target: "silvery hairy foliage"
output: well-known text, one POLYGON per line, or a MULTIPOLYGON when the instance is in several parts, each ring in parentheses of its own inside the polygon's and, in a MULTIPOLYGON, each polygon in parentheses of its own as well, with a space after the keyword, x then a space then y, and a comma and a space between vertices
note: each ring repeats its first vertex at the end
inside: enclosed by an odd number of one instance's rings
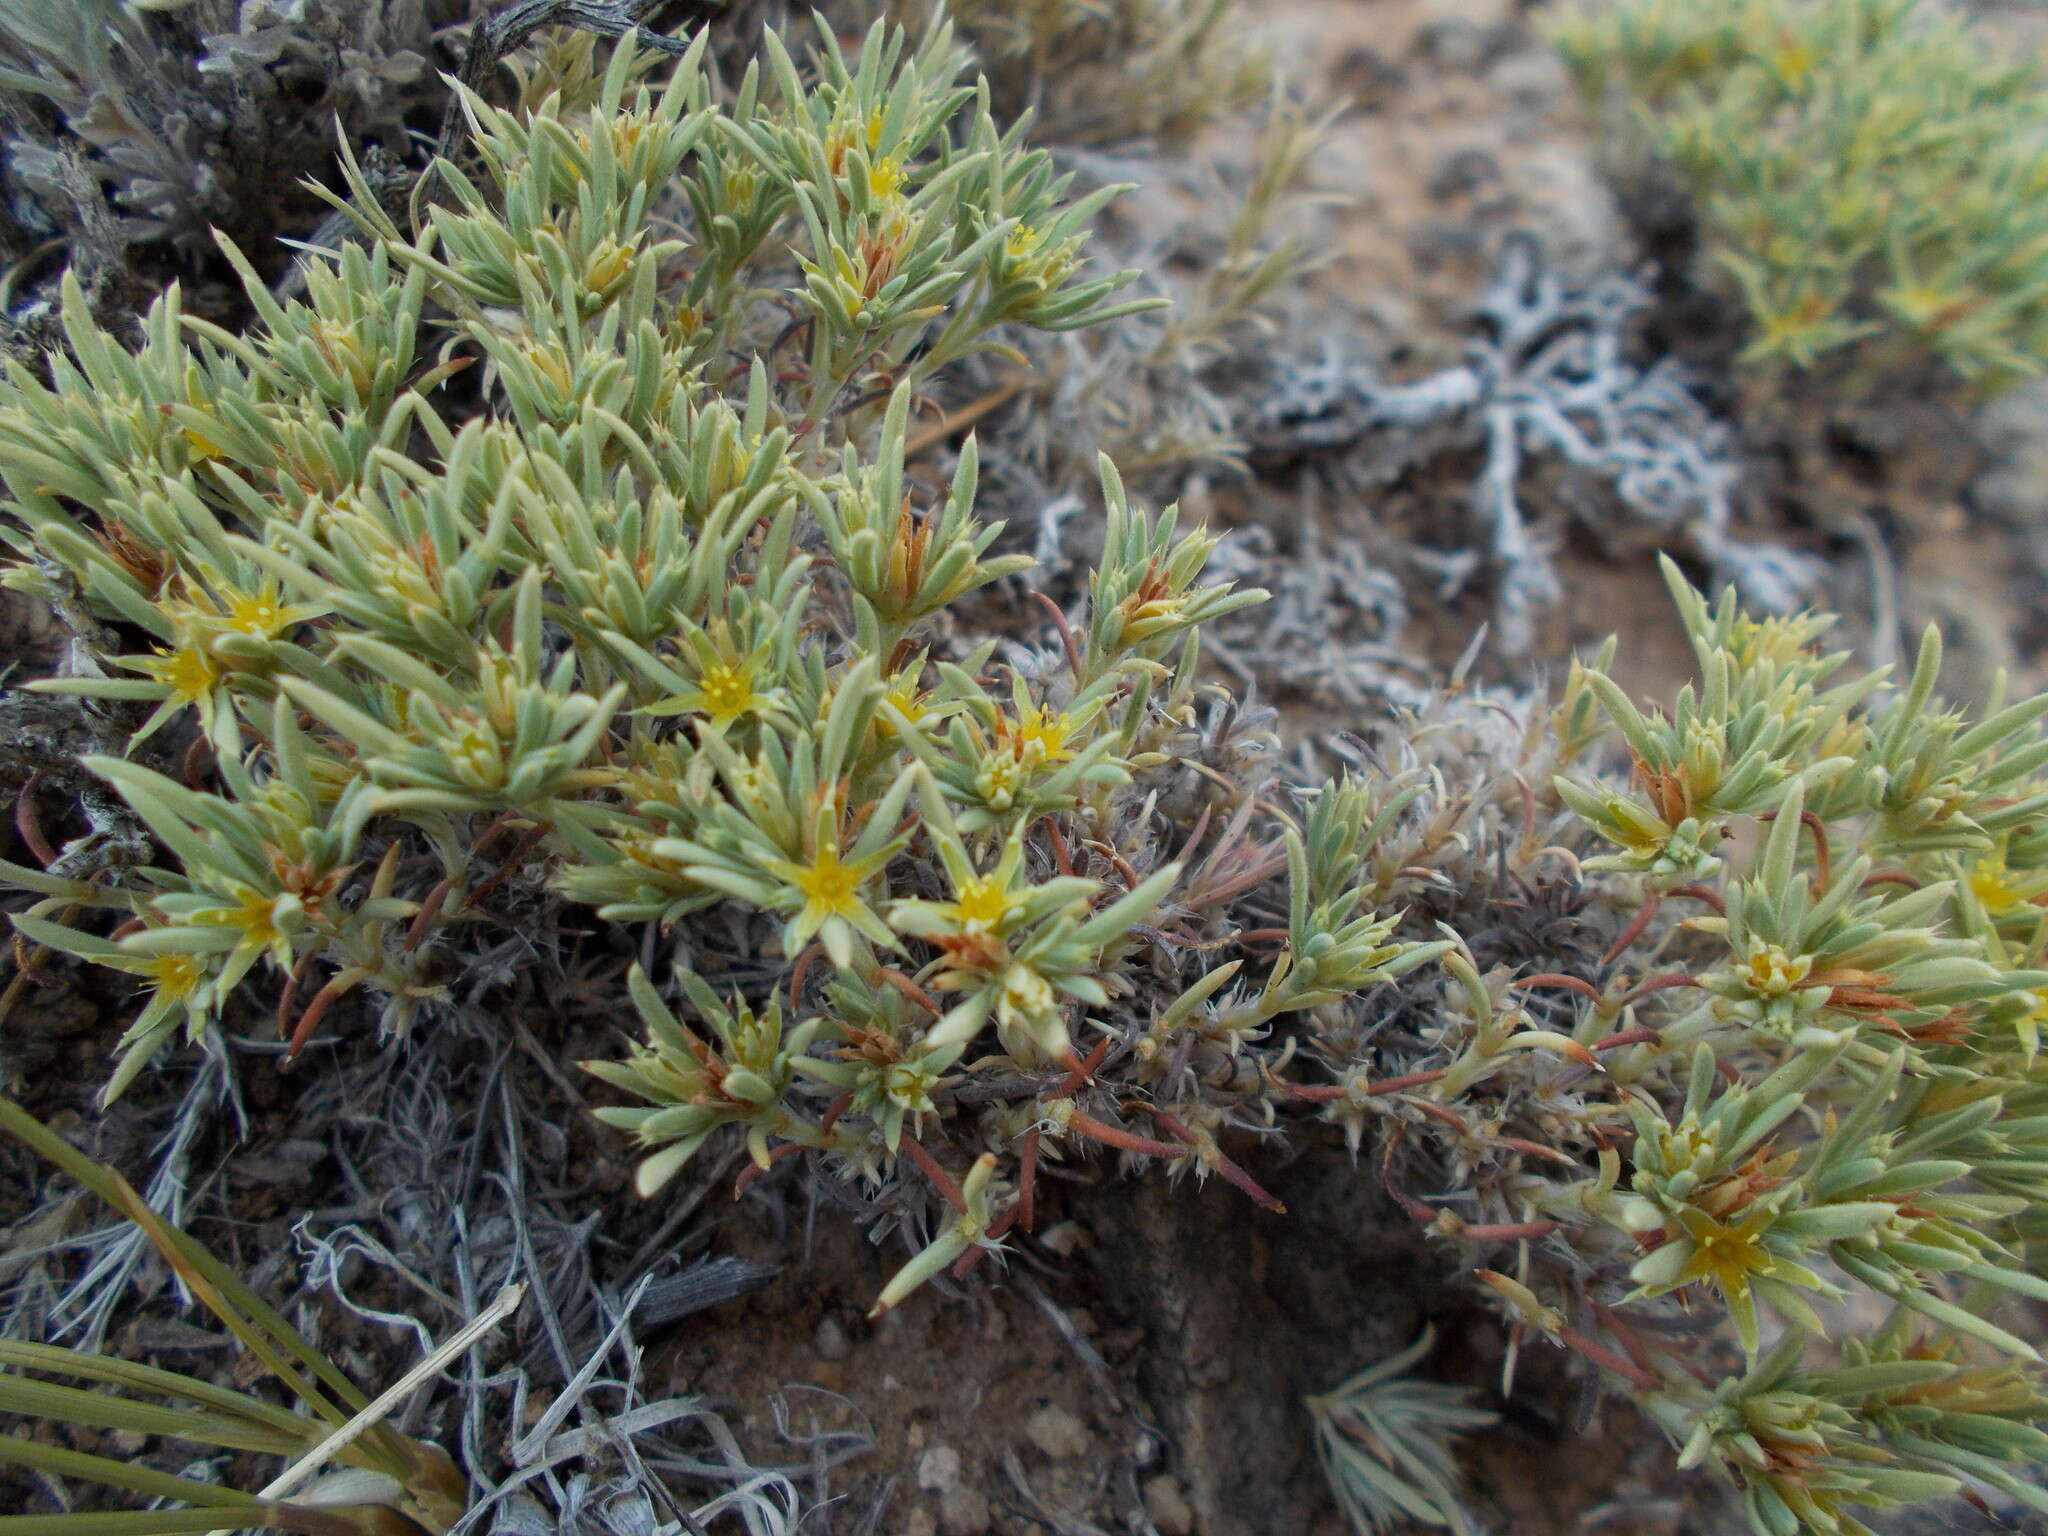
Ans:
POLYGON ((1386 483, 1450 447, 1479 446, 1485 458, 1470 498, 1474 545, 1445 565, 1445 595, 1453 594, 1483 566, 1493 574, 1498 636, 1510 652, 1526 651, 1537 613, 1563 596, 1544 531, 1532 525, 1522 503, 1522 482, 1532 460, 1555 460, 1598 489, 1572 499, 1574 513, 1601 537, 1653 542, 1699 555, 1761 612, 1782 613, 1797 607, 1813 590, 1820 567, 1802 554, 1741 538, 1733 527, 1737 471, 1725 428, 1713 419, 1670 359, 1643 368, 1629 359, 1628 325, 1650 297, 1639 280, 1619 273, 1577 288, 1547 266, 1537 243, 1525 236, 1508 241, 1491 282, 1473 306, 1475 335, 1462 362, 1419 379, 1398 383, 1328 345, 1317 359, 1279 371, 1266 397, 1252 401, 1241 429, 1256 457, 1270 463, 1336 456, 1359 484, 1386 483))

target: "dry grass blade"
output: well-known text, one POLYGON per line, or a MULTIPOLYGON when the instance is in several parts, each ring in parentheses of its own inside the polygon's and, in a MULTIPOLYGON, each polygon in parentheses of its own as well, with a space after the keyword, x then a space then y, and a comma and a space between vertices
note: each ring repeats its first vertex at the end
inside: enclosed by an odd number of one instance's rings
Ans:
MULTIPOLYGON (((0 1097, 0 1129, 57 1166, 136 1225, 197 1298, 306 1406, 312 1417, 281 1411, 262 1401, 172 1373, 48 1345, 8 1344, 1 1351, 0 1408, 42 1422, 111 1428, 233 1448, 300 1455, 293 1472, 256 1496, 118 1460, 47 1445, 19 1434, 0 1437, 0 1462, 235 1514, 232 1524, 360 1534, 415 1527, 444 1531, 468 1502, 463 1476, 439 1449, 402 1435, 381 1421, 390 1404, 475 1340, 476 1329, 466 1331, 374 1405, 322 1353, 194 1238, 166 1223, 116 1170, 84 1156, 12 1101, 0 1097), (275 1500, 336 1454, 374 1477, 378 1496, 351 1506, 311 1512, 275 1500), (185 1408, 95 1393, 25 1377, 24 1369, 64 1374, 199 1406, 185 1408)), ((14 1536, 46 1531, 105 1536, 111 1515, 0 1516, 0 1530, 14 1536)), ((120 1529, 218 1530, 219 1516, 170 1512, 171 1526, 123 1524, 120 1529)), ((487 1316, 494 1322, 510 1307, 502 1300, 487 1316)))

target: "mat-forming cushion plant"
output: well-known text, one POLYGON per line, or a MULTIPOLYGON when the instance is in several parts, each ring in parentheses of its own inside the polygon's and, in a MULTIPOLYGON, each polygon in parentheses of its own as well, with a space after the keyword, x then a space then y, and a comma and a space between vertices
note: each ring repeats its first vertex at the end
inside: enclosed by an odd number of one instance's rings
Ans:
POLYGON ((1853 348, 1872 372, 1914 357, 1933 357, 1967 378, 1995 385, 2039 373, 2048 354, 2048 224, 2041 193, 2048 185, 2048 97, 2033 59, 2001 56, 1949 8, 1908 0, 1749 0, 1715 5, 1676 0, 1623 0, 1619 5, 1568 9, 1553 34, 1591 105, 1618 105, 1632 120, 1632 137, 1664 163, 1696 200, 1703 250, 1738 291, 1755 327, 1747 357, 1761 365, 1803 367, 1853 348))
MULTIPOLYGON (((360 244, 309 259, 304 302, 278 303, 251 274, 245 335, 185 315, 168 292, 128 346, 70 304, 67 354, 9 371, 0 400, 10 584, 48 599, 74 636, 54 694, 108 742, 76 837, 8 878, 36 899, 15 920, 23 953, 83 956, 142 984, 106 1095, 256 993, 296 1046, 356 1013, 391 1031, 430 1027, 479 927, 509 893, 583 918, 531 929, 606 968, 646 1032, 624 1059, 593 1062, 653 1198, 710 1139, 742 1140, 757 1171, 805 1156, 897 1215, 915 1250, 875 1305, 971 1270, 1032 1221, 1044 1167, 1093 1155, 1228 1180, 1261 1206, 1256 1140, 1321 1122, 1339 1128, 1395 1205, 1442 1240, 1522 1340, 1547 1339, 1740 1488, 1759 1532, 1861 1532, 1856 1512, 1984 1484, 2042 1506, 2025 1468, 2048 1455, 2035 1351, 1998 1309, 2007 1296, 2048 1298, 2033 1245, 2048 1179, 2048 791, 2047 696, 1966 718, 1937 700, 1938 643, 1901 687, 1820 650, 1825 618, 1754 620, 1673 580, 1701 672, 1668 714, 1636 709, 1598 663, 1573 667, 1558 701, 1457 689, 1420 713, 1358 726, 1360 771, 1317 785, 1285 778, 1262 713, 1198 679, 1199 626, 1259 597, 1203 581, 1212 538, 1131 504, 1106 464, 1100 564, 1076 612, 1031 608, 975 508, 976 457, 906 454, 922 383, 1012 327, 1081 327, 1116 314, 1121 278, 1090 273, 1083 229, 1105 196, 1068 204, 1045 156, 996 123, 947 38, 874 31, 851 59, 829 37, 804 64, 770 36, 762 65, 727 87, 691 51, 657 91, 629 49, 514 113, 465 96, 472 140, 400 221, 359 195, 360 244), (1892 1318, 1839 1348, 1820 1341, 1832 1306, 1862 1298, 1892 1318)), ((1383 1369, 1319 1400, 1326 1455, 1355 1519, 1452 1505, 1431 1435, 1482 1429, 1486 1414, 1389 1388, 1383 1369), (1398 1411, 1413 1452, 1361 1461, 1346 1438, 1398 1411)))

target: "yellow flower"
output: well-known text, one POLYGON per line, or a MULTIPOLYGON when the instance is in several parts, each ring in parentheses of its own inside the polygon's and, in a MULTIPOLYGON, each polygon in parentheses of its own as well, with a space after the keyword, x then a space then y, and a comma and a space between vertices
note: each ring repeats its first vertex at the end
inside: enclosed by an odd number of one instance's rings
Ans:
POLYGON ((1988 913, 1995 916, 2012 910, 2023 900, 2000 853, 1988 853, 1971 868, 1968 877, 1968 885, 1988 913))
POLYGON ((705 715, 719 732, 748 715, 760 716, 786 708, 786 690, 759 686, 763 668, 773 666, 769 645, 763 644, 748 652, 737 645, 725 620, 718 620, 706 631, 692 629, 685 637, 682 672, 664 666, 662 675, 682 684, 679 691, 642 709, 640 713, 656 716, 694 714, 705 715))
POLYGON ((868 190, 872 200, 879 203, 888 201, 899 193, 906 179, 904 168, 901 161, 894 157, 885 157, 871 164, 867 177, 868 190))
POLYGON ((1032 706, 1008 733, 1018 761, 1023 768, 1030 769, 1071 759, 1075 755, 1068 743, 1075 729, 1066 715, 1040 706, 1032 706))
POLYGON ((806 897, 805 917, 822 921, 825 916, 848 916, 857 904, 857 895, 860 879, 855 870, 842 864, 836 850, 828 847, 822 850, 812 865, 800 871, 794 882, 806 897))
POLYGON ((759 707, 763 701, 753 688, 751 665, 716 664, 704 670, 699 680, 699 690, 705 712, 719 725, 725 726, 759 707))
POLYGON ((2005 845, 2001 844, 1981 854, 1964 875, 1967 886, 1989 916, 1997 919, 2031 903, 2048 891, 2048 879, 2041 871, 2014 870, 2008 865, 2005 845))
POLYGON ((239 892, 236 904, 218 911, 212 919, 222 925, 241 930, 241 945, 256 950, 282 950, 286 944, 286 936, 279 923, 279 909, 285 898, 251 888, 244 888, 239 892))
POLYGON ((229 632, 269 639, 295 624, 318 615, 322 610, 314 605, 292 605, 281 602, 279 589, 275 581, 265 580, 253 594, 226 590, 222 624, 229 632))
POLYGON ((860 896, 861 888, 884 868, 896 850, 893 846, 851 862, 843 862, 838 847, 825 842, 807 865, 775 860, 762 866, 802 896, 802 906, 786 926, 783 940, 786 951, 793 954, 817 936, 834 965, 844 969, 852 963, 852 936, 857 932, 885 949, 896 947, 895 936, 860 896))
POLYGON ((977 878, 965 882, 957 893, 956 900, 943 909, 967 932, 985 932, 999 927, 1012 905, 1006 883, 992 878, 977 878))
POLYGON ((1771 59, 1772 69, 1787 89, 1796 92, 1802 88, 1812 74, 1818 61, 1814 49, 1802 43, 1793 43, 1776 50, 1771 59))
POLYGON ((918 725, 933 712, 914 680, 908 676, 901 676, 891 681, 882 698, 912 725, 918 725))
POLYGON ((148 958, 142 971, 152 983, 157 997, 169 1002, 181 1002, 190 997, 204 979, 204 971, 197 957, 187 953, 169 952, 148 958))
POLYGON ((196 645, 184 644, 173 650, 159 650, 155 659, 144 660, 143 666, 157 681, 165 685, 173 699, 184 705, 198 704, 209 699, 221 680, 222 671, 205 651, 196 645))
POLYGON ((1743 979, 1752 993, 1765 998, 1784 997, 1803 986, 1812 968, 1813 958, 1807 955, 1792 957, 1780 947, 1752 937, 1748 962, 1743 969, 1743 979))
POLYGON ((1692 1206, 1675 1213, 1676 1232, 1667 1228, 1668 1242, 1635 1264, 1632 1274, 1646 1296, 1660 1295, 1691 1283, 1709 1282, 1721 1293, 1745 1351, 1754 1356, 1760 1340, 1755 1291, 1758 1281, 1822 1290, 1827 1284, 1809 1269, 1773 1253, 1764 1241, 1779 1212, 1769 1205, 1757 1204, 1740 1220, 1722 1221, 1692 1206))

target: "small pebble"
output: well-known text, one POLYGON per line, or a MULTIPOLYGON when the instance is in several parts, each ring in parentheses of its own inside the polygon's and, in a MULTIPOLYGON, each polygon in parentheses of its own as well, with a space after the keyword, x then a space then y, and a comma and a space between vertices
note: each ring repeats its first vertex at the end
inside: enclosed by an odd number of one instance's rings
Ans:
POLYGON ((1354 47, 1339 57, 1332 71, 1332 82, 1338 94, 1362 111, 1371 112, 1384 109, 1408 84, 1407 72, 1380 52, 1369 47, 1354 47))
POLYGON ((1418 53, 1429 63, 1444 71, 1463 72, 1476 71, 1488 62, 1490 37, 1487 30, 1469 22, 1454 19, 1429 23, 1418 32, 1416 43, 1418 53))
POLYGON ((1146 1514, 1161 1536, 1191 1536, 1195 1526, 1195 1515, 1174 1478, 1163 1474, 1147 1479, 1142 1490, 1146 1514))
POLYGON ((1473 193, 1502 181, 1502 170, 1496 158, 1484 149, 1468 146, 1453 150, 1440 157, 1431 173, 1426 190, 1433 199, 1444 201, 1473 193))
POLYGON ((1049 1227, 1039 1235, 1039 1243, 1050 1251, 1062 1257, 1069 1257, 1082 1248, 1090 1245, 1091 1240, 1085 1228, 1073 1220, 1063 1220, 1049 1227))
POLYGON ((815 1347, 820 1357, 827 1361, 844 1361, 851 1352, 851 1344, 845 1326, 836 1316, 828 1314, 818 1322, 815 1334, 815 1347))
POLYGON ((1510 54, 1498 60, 1487 73, 1486 83, 1513 106, 1525 112, 1545 112, 1564 102, 1571 94, 1571 80, 1561 59, 1548 50, 1533 50, 1510 54))
POLYGON ((927 1491, 937 1491, 951 1488, 959 1482, 961 1471, 961 1457, 952 1447, 943 1444, 934 1446, 924 1452, 917 1464, 917 1483, 920 1488, 927 1491))
POLYGON ((912 1511, 907 1517, 903 1528, 904 1536, 937 1536, 938 1527, 936 1517, 928 1510, 921 1508, 912 1511))
POLYGON ((1084 1422, 1064 1408, 1049 1404, 1031 1413, 1025 1424, 1026 1435, 1046 1456, 1055 1461, 1081 1458, 1090 1449, 1091 1437, 1084 1422))
POLYGON ((1142 1431, 1134 1438, 1129 1454, 1134 1466, 1141 1471, 1148 1470, 1159 1463, 1163 1450, 1162 1442, 1158 1436, 1148 1431, 1142 1431))

